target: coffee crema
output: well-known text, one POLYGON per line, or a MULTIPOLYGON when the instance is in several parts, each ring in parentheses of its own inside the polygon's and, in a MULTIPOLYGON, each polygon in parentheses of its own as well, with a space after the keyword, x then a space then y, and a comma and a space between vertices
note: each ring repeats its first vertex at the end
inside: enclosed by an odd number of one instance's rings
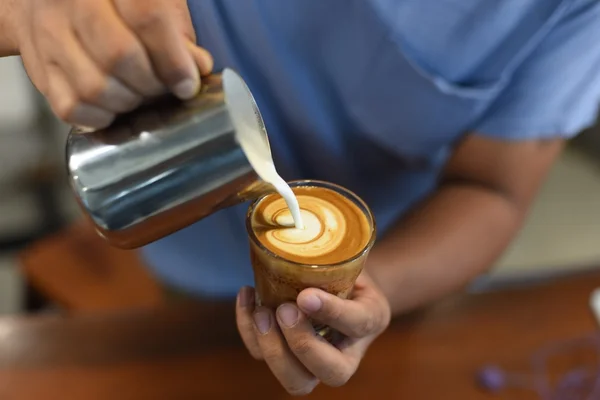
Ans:
POLYGON ((304 264, 319 265, 333 264, 350 259, 364 250, 371 238, 373 229, 367 216, 358 206, 341 194, 327 188, 306 186, 292 188, 300 206, 300 211, 305 229, 295 229, 292 216, 283 198, 277 194, 268 195, 257 204, 251 217, 251 226, 259 242, 271 252, 290 261, 304 264))

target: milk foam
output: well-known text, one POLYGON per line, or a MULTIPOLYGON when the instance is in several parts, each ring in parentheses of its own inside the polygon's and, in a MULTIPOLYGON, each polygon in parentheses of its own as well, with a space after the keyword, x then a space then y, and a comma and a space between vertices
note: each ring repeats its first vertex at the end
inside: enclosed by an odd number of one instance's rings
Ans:
POLYGON ((270 147, 262 121, 255 106, 254 101, 247 87, 241 78, 233 70, 225 69, 223 73, 223 83, 226 94, 226 100, 231 112, 231 118, 236 130, 236 137, 251 165, 260 178, 273 186, 284 199, 293 219, 293 226, 299 230, 305 229, 298 201, 290 186, 278 174, 273 162, 270 147))
MULTIPOLYGON (((320 257, 336 251, 342 242, 346 234, 346 220, 341 210, 333 204, 325 200, 310 196, 298 196, 303 205, 300 213, 305 226, 303 230, 292 227, 267 230, 264 239, 274 247, 289 254, 304 257, 320 257)), ((290 212, 283 205, 283 199, 278 199, 267 205, 262 214, 266 221, 271 224, 285 227, 289 225, 292 219, 290 212)))

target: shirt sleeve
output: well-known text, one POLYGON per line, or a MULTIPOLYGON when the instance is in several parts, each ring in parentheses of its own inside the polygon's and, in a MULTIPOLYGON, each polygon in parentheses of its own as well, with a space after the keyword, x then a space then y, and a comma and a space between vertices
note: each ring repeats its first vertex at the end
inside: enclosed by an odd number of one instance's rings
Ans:
POLYGON ((595 123, 600 99, 600 0, 575 0, 564 16, 550 31, 540 44, 514 72, 507 85, 473 129, 479 135, 508 140, 519 140, 561 137, 569 138, 595 123))

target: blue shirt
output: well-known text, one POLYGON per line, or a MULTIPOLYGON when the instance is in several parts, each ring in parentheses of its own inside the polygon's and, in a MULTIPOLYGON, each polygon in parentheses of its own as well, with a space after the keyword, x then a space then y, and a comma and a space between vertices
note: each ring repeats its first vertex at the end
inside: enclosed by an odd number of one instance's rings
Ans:
MULTIPOLYGON (((310 178, 332 181, 357 192, 372 208, 382 234, 409 209, 435 189, 436 178, 456 142, 469 131, 506 141, 571 136, 594 122, 600 95, 600 1, 594 0, 188 0, 200 44, 214 54, 216 70, 231 66, 244 76, 264 116, 278 170, 286 180, 310 178)), ((202 295, 233 296, 242 285, 253 283, 244 224, 246 204, 217 213, 192 226, 144 248, 143 255, 158 277, 170 284, 202 295)))

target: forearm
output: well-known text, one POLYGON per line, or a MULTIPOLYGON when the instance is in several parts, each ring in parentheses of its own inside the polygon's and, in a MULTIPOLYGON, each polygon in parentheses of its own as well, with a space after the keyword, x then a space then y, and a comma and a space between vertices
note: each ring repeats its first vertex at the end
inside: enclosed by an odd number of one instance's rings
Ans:
POLYGON ((502 194, 482 186, 453 184, 440 186, 437 192, 403 220, 375 246, 368 260, 368 269, 380 286, 391 304, 393 314, 398 314, 423 305, 460 288, 491 265, 499 257, 521 225, 525 214, 520 207, 502 194))
POLYGON ((17 2, 22 0, 0 0, 0 57, 15 55, 19 54, 16 36, 18 26, 15 17, 15 9, 17 2))

